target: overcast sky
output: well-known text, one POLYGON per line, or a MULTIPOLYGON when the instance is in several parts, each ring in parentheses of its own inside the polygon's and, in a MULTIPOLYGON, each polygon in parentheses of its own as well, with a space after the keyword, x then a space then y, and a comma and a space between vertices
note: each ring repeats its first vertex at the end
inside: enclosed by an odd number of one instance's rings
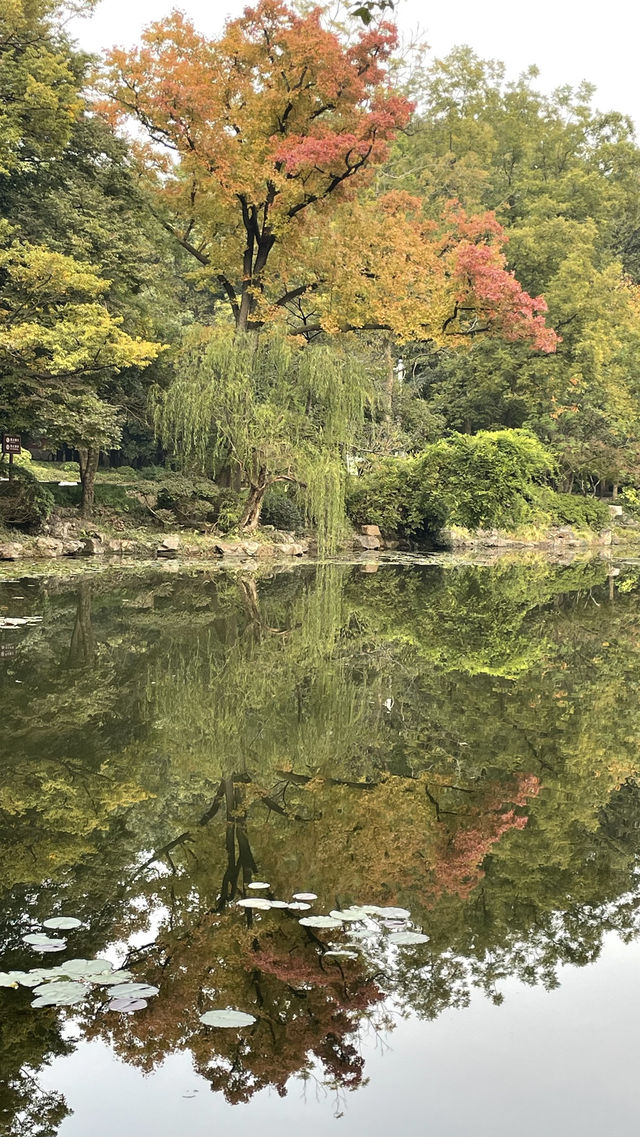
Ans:
MULTIPOLYGON (((509 75, 515 76, 533 62, 541 69, 540 86, 547 90, 564 83, 575 85, 585 78, 597 86, 596 104, 600 109, 627 112, 640 127, 640 83, 638 57, 640 42, 640 7, 637 0, 544 0, 526 3, 509 0, 441 0, 431 4, 417 0, 398 0, 397 19, 404 37, 419 29, 437 57, 445 54, 454 45, 468 43, 480 56, 500 59, 506 63, 509 75)), ((115 44, 127 46, 136 42, 143 27, 178 6, 187 13, 201 31, 215 35, 226 17, 240 15, 247 0, 185 0, 177 4, 168 0, 101 0, 92 19, 72 22, 73 33, 84 48, 96 52, 115 44)))

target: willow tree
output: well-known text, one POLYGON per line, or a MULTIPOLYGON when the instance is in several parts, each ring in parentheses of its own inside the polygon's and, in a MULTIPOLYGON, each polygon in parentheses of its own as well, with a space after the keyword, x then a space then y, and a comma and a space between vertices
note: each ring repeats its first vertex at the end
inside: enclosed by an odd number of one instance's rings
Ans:
POLYGON ((175 379, 167 391, 155 393, 155 423, 163 444, 173 449, 183 462, 204 472, 212 473, 221 462, 235 464, 249 490, 240 523, 242 529, 252 531, 257 527, 265 494, 277 482, 296 484, 305 494, 308 516, 317 526, 322 544, 332 544, 344 515, 345 449, 355 442, 373 386, 373 372, 368 359, 347 339, 323 345, 305 346, 283 335, 232 334, 229 328, 196 328, 186 341, 177 362, 175 379))

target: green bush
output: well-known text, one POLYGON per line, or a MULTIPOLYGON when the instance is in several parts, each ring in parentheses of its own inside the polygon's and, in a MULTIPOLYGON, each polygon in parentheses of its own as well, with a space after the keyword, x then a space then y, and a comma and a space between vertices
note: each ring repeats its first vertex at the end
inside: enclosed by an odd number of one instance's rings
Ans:
POLYGON ((513 527, 534 518, 529 498, 537 480, 541 480, 553 470, 553 460, 542 444, 533 436, 519 429, 477 433, 472 436, 457 434, 428 446, 415 457, 403 459, 386 458, 375 461, 363 475, 350 481, 347 498, 347 513, 355 524, 378 523, 383 533, 434 537, 443 525, 456 525, 471 529, 482 527, 513 527))
POLYGON ((279 530, 298 532, 304 529, 304 512, 283 486, 270 488, 266 493, 261 513, 261 524, 270 525, 279 530))
POLYGON ((532 519, 528 495, 536 480, 540 481, 551 473, 554 465, 552 457, 538 439, 522 430, 480 431, 477 435, 455 434, 426 448, 416 459, 421 492, 428 501, 435 497, 443 510, 447 524, 468 528, 501 527, 511 528, 532 519))
POLYGON ((159 489, 157 500, 157 509, 172 511, 179 524, 190 525, 215 524, 222 530, 226 532, 236 524, 240 514, 240 495, 234 490, 218 486, 208 479, 198 478, 193 479, 179 474, 168 476, 165 470, 165 480, 159 489))
POLYGON ((607 504, 592 496, 564 493, 559 493, 546 486, 535 486, 530 495, 530 501, 535 510, 544 512, 546 523, 554 525, 569 525, 581 530, 590 529, 598 532, 610 524, 610 516, 607 504))
MULTIPOLYGON (((15 465, 11 481, 0 481, 0 523, 9 527, 14 527, 35 533, 48 518, 54 505, 53 496, 47 487, 42 484, 27 467, 15 465)), ((3 477, 8 477, 8 466, 4 462, 0 466, 3 477)))

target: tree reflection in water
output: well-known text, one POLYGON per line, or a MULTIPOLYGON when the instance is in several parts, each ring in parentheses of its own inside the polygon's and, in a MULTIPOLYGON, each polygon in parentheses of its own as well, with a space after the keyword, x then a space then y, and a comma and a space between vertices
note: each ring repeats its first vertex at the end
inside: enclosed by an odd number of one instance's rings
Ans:
MULTIPOLYGON (((374 575, 339 565, 249 576, 218 571, 119 573, 74 582, 0 585, 8 611, 18 588, 23 597, 21 614, 44 614, 44 622, 16 630, 3 660, 0 703, 8 749, 0 791, 3 969, 29 966, 20 937, 38 921, 61 910, 87 922, 69 943, 70 955, 91 957, 123 943, 127 966, 161 993, 136 1015, 103 1014, 96 994, 72 1012, 83 1038, 106 1037, 125 1061, 150 1071, 174 1050, 190 1051, 196 1070, 231 1102, 243 1102, 269 1084, 284 1095, 290 1077, 320 1076, 326 1084, 355 1090, 366 1076, 358 1042, 362 1030, 392 1028, 391 1007, 427 1018, 468 1002, 474 987, 499 1003, 501 981, 509 976, 553 987, 560 964, 594 961, 609 929, 628 939, 636 935, 640 814, 638 786, 640 612, 633 569, 614 575, 605 561, 555 567, 536 560, 522 565, 383 567, 374 575), (318 893, 317 912, 363 903, 405 906, 429 943, 395 950, 382 930, 357 942, 357 959, 325 956, 326 944, 349 936, 302 927, 296 911, 247 912, 234 904, 255 877, 270 882, 270 896, 287 900, 300 889, 318 893), (248 1010, 257 1022, 241 1031, 208 1030, 198 1016, 213 1005, 248 1010)), ((55 1135, 67 1107, 60 1098, 37 1099, 35 1087, 40 1065, 75 1046, 60 1034, 65 1011, 31 1010, 29 992, 1 989, 2 1133, 55 1135)))

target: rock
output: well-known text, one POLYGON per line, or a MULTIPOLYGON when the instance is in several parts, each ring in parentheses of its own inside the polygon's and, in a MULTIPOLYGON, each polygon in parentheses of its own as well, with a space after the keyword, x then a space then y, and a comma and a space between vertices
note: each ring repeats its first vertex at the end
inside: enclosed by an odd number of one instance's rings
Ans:
POLYGON ((107 540, 105 547, 105 552, 113 554, 121 554, 132 553, 136 551, 136 544, 133 540, 115 538, 107 540))
POLYGON ((301 556, 304 554, 304 550, 301 544, 293 542, 291 543, 279 544, 275 546, 275 552, 287 556, 301 556))
POLYGON ((67 538, 63 540, 62 545, 63 545, 62 552, 62 556, 77 556, 82 554, 84 550, 84 546, 82 541, 78 539, 67 538))
POLYGON ((32 549, 33 555, 40 558, 55 557, 60 557, 63 553, 63 541, 50 537, 38 537, 33 543, 32 549))
POLYGON ((366 574, 377 573, 379 566, 378 562, 372 562, 360 565, 360 572, 366 574))
POLYGON ((176 559, 178 556, 178 551, 174 549, 168 549, 161 546, 156 549, 156 557, 162 559, 176 559))
POLYGON ((623 506, 611 504, 608 506, 611 518, 622 517, 624 510, 623 506))
POLYGON ((612 543, 612 538, 613 534, 611 529, 606 529, 601 531, 599 535, 599 540, 602 545, 606 546, 610 546, 612 543))
POLYGON ((376 550, 381 548, 381 542, 380 538, 372 535, 357 535, 355 539, 355 546, 358 547, 369 550, 376 550))
POLYGON ((176 551, 180 546, 181 539, 179 534, 167 534, 160 543, 160 548, 171 551, 176 551))
POLYGON ((86 556, 101 555, 105 553, 105 545, 100 537, 96 536, 82 538, 82 550, 79 554, 86 556))
POLYGON ((362 525, 360 528, 360 533, 365 536, 376 537, 380 538, 381 534, 380 529, 377 525, 362 525))
POLYGON ((256 556, 260 547, 260 542, 253 542, 249 541, 244 543, 243 546, 245 553, 249 556, 256 556))
POLYGON ((389 539, 385 538, 382 542, 382 548, 389 550, 395 550, 399 548, 400 543, 398 539, 389 539))
POLYGON ((212 547, 212 552, 217 555, 222 556, 246 556, 244 545, 240 543, 233 543, 221 541, 217 541, 212 547))
POLYGON ((266 559, 275 556, 276 550, 275 545, 270 542, 261 542, 255 555, 259 559, 266 559))
POLYGON ((25 555, 25 550, 22 544, 15 542, 8 542, 0 544, 0 560, 9 561, 17 560, 23 558, 25 555))

